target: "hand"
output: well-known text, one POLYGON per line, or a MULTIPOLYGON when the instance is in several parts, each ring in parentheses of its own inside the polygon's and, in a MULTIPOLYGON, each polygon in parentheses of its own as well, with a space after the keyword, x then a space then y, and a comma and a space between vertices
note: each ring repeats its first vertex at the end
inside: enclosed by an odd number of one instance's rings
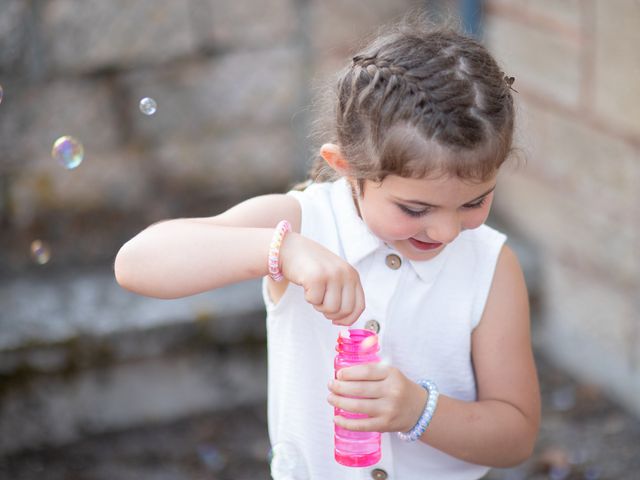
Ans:
POLYGON ((303 287, 306 301, 327 318, 335 325, 347 326, 352 324, 359 318, 365 307, 364 294, 358 272, 346 261, 323 246, 314 241, 295 233, 289 233, 285 238, 282 245, 280 254, 282 271, 285 278, 293 283, 303 287))
POLYGON ((356 431, 394 432, 398 431, 405 432, 414 427, 421 415, 427 400, 427 392, 419 385, 410 380, 396 368, 378 363, 371 363, 341 369, 338 373, 338 379, 330 382, 329 389, 332 393, 328 396, 328 401, 331 405, 351 412, 367 414, 369 418, 357 419, 349 419, 338 416, 334 417, 334 423, 346 429, 356 431))

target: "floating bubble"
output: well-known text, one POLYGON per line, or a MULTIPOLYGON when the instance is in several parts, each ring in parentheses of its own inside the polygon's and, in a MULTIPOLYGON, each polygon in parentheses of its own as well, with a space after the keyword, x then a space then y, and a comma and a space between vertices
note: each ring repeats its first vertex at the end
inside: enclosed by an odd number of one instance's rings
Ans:
POLYGON ((139 107, 140 111, 144 114, 149 116, 155 114, 157 109, 157 104, 154 99, 149 97, 145 97, 140 100, 139 107))
POLYGON ((226 463, 225 455, 213 445, 207 444, 201 444, 197 446, 198 455, 201 461, 209 471, 219 472, 225 469, 226 463))
POLYGON ((601 478, 602 472, 602 468, 598 466, 589 466, 584 473, 584 479, 587 480, 597 480, 601 478))
POLYGON ((568 386, 561 387, 555 390, 551 393, 551 403, 552 407, 555 411, 564 412, 568 411, 574 408, 576 404, 576 393, 575 388, 571 385, 566 385, 568 386))
POLYGON ((548 476, 550 480, 565 480, 570 476, 571 472, 571 468, 568 466, 552 466, 549 471, 548 476))
POLYGON ((0 103, 2 102, 4 94, 4 91, 2 85, 0 85, 0 103))
POLYGON ((272 456, 270 464, 270 468, 273 478, 294 479, 306 479, 310 478, 307 466, 304 457, 298 448, 294 444, 287 442, 281 442, 274 445, 272 449, 272 456))
POLYGON ((34 240, 30 246, 31 256, 34 262, 40 265, 43 265, 49 262, 51 256, 51 252, 49 246, 44 242, 40 240, 34 240))
POLYGON ((84 149, 81 143, 71 136, 62 136, 54 142, 51 154, 53 158, 57 160, 63 167, 69 170, 75 169, 82 163, 84 155, 84 149))

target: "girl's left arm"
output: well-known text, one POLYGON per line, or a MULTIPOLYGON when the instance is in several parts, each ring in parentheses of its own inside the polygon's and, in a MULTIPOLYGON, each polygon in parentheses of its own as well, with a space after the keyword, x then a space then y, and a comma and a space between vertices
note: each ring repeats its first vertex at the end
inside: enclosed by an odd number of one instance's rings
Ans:
MULTIPOLYGON (((441 394, 432 421, 420 440, 455 457, 472 463, 496 467, 506 467, 518 464, 527 459, 533 451, 540 423, 540 398, 538 382, 531 344, 528 296, 523 275, 516 257, 509 247, 505 246, 501 252, 482 320, 472 335, 472 358, 476 375, 478 394, 478 401, 466 402, 441 394)), ((426 394, 424 389, 407 378, 397 368, 376 364, 369 364, 346 368, 340 371, 337 380, 330 382, 329 403, 344 409, 369 414, 367 419, 345 419, 337 416, 334 421, 347 429, 371 431, 407 431, 415 425, 425 404, 426 394)))
POLYGON ((465 402, 441 395, 432 421, 421 440, 456 457, 475 463, 496 467, 506 467, 515 465, 527 459, 532 453, 537 436, 540 422, 540 392, 531 344, 529 306, 526 285, 518 260, 512 250, 505 244, 499 257, 493 281, 482 319, 472 336, 472 357, 477 381, 478 397, 477 402, 465 402))

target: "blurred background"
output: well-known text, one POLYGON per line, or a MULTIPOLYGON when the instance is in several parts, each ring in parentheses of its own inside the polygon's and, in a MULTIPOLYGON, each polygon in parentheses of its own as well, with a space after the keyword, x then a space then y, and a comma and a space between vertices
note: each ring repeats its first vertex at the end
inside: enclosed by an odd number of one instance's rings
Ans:
POLYGON ((314 117, 312 101, 317 91, 375 29, 417 7, 427 9, 435 20, 456 18, 463 29, 483 40, 515 82, 518 118, 515 159, 504 171, 490 223, 506 231, 524 266, 532 300, 534 340, 543 391, 544 419, 534 458, 516 468, 490 472, 490 479, 638 479, 640 468, 640 59, 640 2, 636 0, 460 0, 456 1, 358 0, 0 0, 0 479, 268 479, 264 313, 257 280, 185 299, 168 301, 139 297, 121 290, 113 281, 112 262, 120 245, 149 224, 169 217, 215 215, 238 201, 260 193, 285 191, 304 178, 313 152, 308 136, 314 117))

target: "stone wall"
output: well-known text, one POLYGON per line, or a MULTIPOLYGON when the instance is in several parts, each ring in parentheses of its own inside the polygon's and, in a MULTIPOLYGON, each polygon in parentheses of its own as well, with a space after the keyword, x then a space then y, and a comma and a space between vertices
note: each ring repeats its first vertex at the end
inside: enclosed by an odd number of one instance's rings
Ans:
POLYGON ((492 0, 486 4, 485 40, 514 78, 520 116, 518 142, 526 165, 506 175, 497 197, 497 211, 513 231, 523 236, 538 254, 542 309, 538 343, 560 363, 584 379, 599 384, 640 415, 640 57, 637 46, 640 42, 640 3, 633 0, 552 1, 492 0))
POLYGON ((357 40, 421 2, 406 0, 390 2, 383 0, 359 1, 275 0, 230 2, 219 0, 138 0, 131 2, 124 0, 5 0, 0 21, 0 83, 4 90, 0 114, 0 274, 41 268, 29 259, 29 245, 34 238, 47 242, 52 252, 47 268, 109 263, 121 243, 149 223, 172 216, 212 215, 243 198, 263 192, 281 191, 305 177, 310 151, 307 136, 311 116, 309 109, 315 83, 344 62, 357 40), (50 157, 52 143, 62 135, 74 135, 85 147, 84 163, 75 170, 66 171, 50 157), (138 101, 148 95, 158 102, 157 114, 148 117, 139 112, 138 101))

